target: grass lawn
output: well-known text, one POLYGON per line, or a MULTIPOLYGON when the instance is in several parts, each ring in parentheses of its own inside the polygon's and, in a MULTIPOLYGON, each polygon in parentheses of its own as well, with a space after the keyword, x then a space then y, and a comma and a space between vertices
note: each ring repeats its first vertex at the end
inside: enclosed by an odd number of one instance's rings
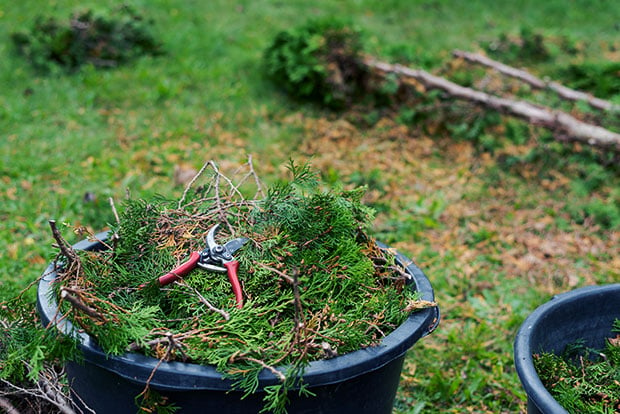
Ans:
MULTIPOLYGON (((122 200, 128 190, 134 197, 158 194, 178 198, 184 189, 174 175, 214 159, 223 171, 231 171, 250 157, 266 184, 283 176, 288 159, 309 160, 330 184, 347 186, 368 185, 367 202, 377 209, 376 236, 414 258, 432 282, 443 315, 438 330, 414 346, 407 357, 396 404, 395 413, 524 412, 525 398, 512 363, 512 340, 526 315, 554 294, 585 285, 620 281, 620 181, 617 166, 595 163, 578 148, 565 151, 543 139, 546 132, 515 121, 501 120, 478 134, 466 133, 485 120, 474 115, 457 128, 438 130, 374 112, 372 122, 359 123, 359 112, 332 113, 310 104, 292 101, 262 75, 261 55, 277 33, 316 17, 340 15, 364 31, 368 51, 386 60, 401 61, 444 72, 453 49, 476 51, 505 35, 518 36, 524 26, 554 40, 553 58, 524 64, 537 74, 551 74, 571 63, 620 60, 620 2, 599 0, 498 2, 494 1, 270 1, 128 1, 137 11, 154 20, 154 32, 164 42, 165 56, 142 58, 125 67, 103 70, 86 67, 73 74, 38 75, 13 51, 9 34, 29 29, 38 14, 66 19, 73 10, 103 9, 103 2, 25 0, 0 4, 0 280, 0 300, 10 297, 38 278, 53 254, 48 219, 67 224, 64 233, 70 241, 80 240, 68 226, 84 226, 97 232, 114 220, 108 199, 122 200), (502 146, 487 143, 516 132, 525 139, 502 146), (579 50, 572 54, 563 52, 563 42, 579 50)), ((113 0, 105 9, 122 4, 113 0)))

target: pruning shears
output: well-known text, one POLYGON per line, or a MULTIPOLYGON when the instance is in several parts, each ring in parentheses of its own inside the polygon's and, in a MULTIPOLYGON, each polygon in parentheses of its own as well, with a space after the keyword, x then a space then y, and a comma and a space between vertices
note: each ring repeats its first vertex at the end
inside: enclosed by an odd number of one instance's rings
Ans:
POLYGON ((206 248, 201 251, 191 253, 189 259, 170 272, 158 278, 158 282, 160 286, 164 286, 178 280, 190 272, 197 267, 221 273, 226 273, 231 284, 237 305, 237 308, 242 308, 243 304, 243 296, 241 286, 237 274, 239 263, 234 257, 234 253, 242 247, 248 240, 247 238, 236 238, 222 245, 218 244, 215 239, 215 235, 220 225, 219 223, 211 228, 206 237, 206 248))

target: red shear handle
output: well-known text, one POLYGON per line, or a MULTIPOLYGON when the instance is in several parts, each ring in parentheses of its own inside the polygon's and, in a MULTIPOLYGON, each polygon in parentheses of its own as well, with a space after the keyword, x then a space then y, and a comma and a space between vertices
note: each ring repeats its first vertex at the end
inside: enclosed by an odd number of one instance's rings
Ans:
POLYGON ((192 252, 189 259, 185 262, 170 272, 158 278, 159 285, 163 286, 174 282, 187 274, 196 267, 198 262, 200 258, 200 252, 192 252))
POLYGON ((243 298, 241 286, 237 276, 237 271, 239 266, 239 262, 235 260, 229 262, 223 263, 227 270, 227 274, 233 290, 237 304, 237 308, 241 309, 243 305, 243 298))

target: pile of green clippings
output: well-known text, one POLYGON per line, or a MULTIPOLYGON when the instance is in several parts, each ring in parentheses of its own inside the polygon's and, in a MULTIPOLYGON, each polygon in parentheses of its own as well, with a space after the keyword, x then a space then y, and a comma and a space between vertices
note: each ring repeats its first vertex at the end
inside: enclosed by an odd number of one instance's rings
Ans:
POLYGON ((534 355, 534 364, 539 377, 547 389, 553 396, 556 401, 570 413, 609 413, 620 412, 620 320, 615 320, 612 331, 619 334, 614 338, 608 338, 604 349, 600 350, 589 349, 581 342, 569 345, 561 355, 550 353, 543 353, 534 355))
POLYGON ((328 358, 377 344, 408 317, 416 294, 406 287, 406 273, 389 250, 381 249, 367 233, 373 217, 372 211, 360 202, 364 189, 348 191, 321 191, 315 174, 308 167, 291 164, 292 180, 272 186, 262 196, 260 190, 251 198, 244 197, 249 182, 258 183, 258 179, 236 183, 220 174, 214 164, 208 184, 187 189, 180 201, 127 199, 107 242, 109 249, 96 252, 78 251, 79 265, 65 256, 65 270, 60 274, 61 282, 56 284, 62 312, 95 338, 101 347, 111 355, 129 351, 140 352, 156 358, 214 365, 225 376, 234 379, 238 388, 249 393, 254 389, 259 374, 265 367, 276 374, 275 366, 287 366, 279 384, 266 389, 265 410, 285 413, 286 390, 301 386, 296 379, 310 361, 328 358), (217 236, 219 244, 240 236, 250 239, 234 256, 240 262, 239 277, 243 287, 244 305, 238 309, 226 275, 197 268, 181 280, 161 288, 154 281, 185 261, 190 252, 203 250, 207 231, 218 222, 223 230, 217 236))

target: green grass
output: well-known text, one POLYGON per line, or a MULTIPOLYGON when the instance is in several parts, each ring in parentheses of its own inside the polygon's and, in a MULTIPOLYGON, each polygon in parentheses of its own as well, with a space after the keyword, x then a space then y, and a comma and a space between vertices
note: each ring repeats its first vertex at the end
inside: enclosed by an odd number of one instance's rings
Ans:
MULTIPOLYGON (((589 167, 582 157, 572 157, 570 166, 584 162, 583 170, 562 164, 566 156, 545 149, 527 159, 505 163, 499 147, 492 156, 475 150, 476 143, 442 136, 427 141, 428 134, 387 121, 366 129, 344 124, 348 116, 328 113, 315 106, 291 101, 262 76, 261 55, 277 32, 302 23, 306 18, 342 14, 365 32, 369 52, 390 60, 405 60, 436 69, 449 60, 451 49, 478 50, 481 43, 497 39, 501 34, 518 35, 523 27, 586 44, 578 57, 559 53, 550 61, 531 67, 535 73, 557 73, 556 68, 574 61, 607 59, 617 45, 620 4, 610 1, 537 2, 451 1, 236 1, 129 1, 137 10, 152 18, 167 55, 140 59, 124 67, 103 71, 87 67, 75 74, 38 75, 12 52, 9 33, 30 28, 37 14, 54 15, 65 20, 74 9, 103 8, 103 2, 25 0, 0 4, 0 296, 9 297, 38 277, 53 254, 48 219, 99 230, 114 219, 107 198, 122 199, 127 190, 137 196, 158 193, 177 198, 184 188, 173 181, 175 165, 199 166, 213 158, 226 170, 243 163, 251 154, 260 175, 269 183, 281 176, 288 158, 310 159, 333 184, 368 184, 370 191, 367 201, 378 209, 377 236, 414 257, 432 281, 444 316, 439 329, 414 347, 408 356, 395 411, 402 414, 421 412, 523 412, 525 397, 512 366, 511 347, 516 330, 525 316, 554 293, 589 283, 618 281, 618 218, 608 206, 618 199, 619 176, 611 167, 589 167), (609 216, 610 228, 605 229, 580 215, 585 210, 609 216), (97 196, 88 202, 86 192, 97 196)), ((80 239, 66 228, 65 236, 72 241, 80 239)), ((499 128, 485 137, 503 134, 499 128)))

